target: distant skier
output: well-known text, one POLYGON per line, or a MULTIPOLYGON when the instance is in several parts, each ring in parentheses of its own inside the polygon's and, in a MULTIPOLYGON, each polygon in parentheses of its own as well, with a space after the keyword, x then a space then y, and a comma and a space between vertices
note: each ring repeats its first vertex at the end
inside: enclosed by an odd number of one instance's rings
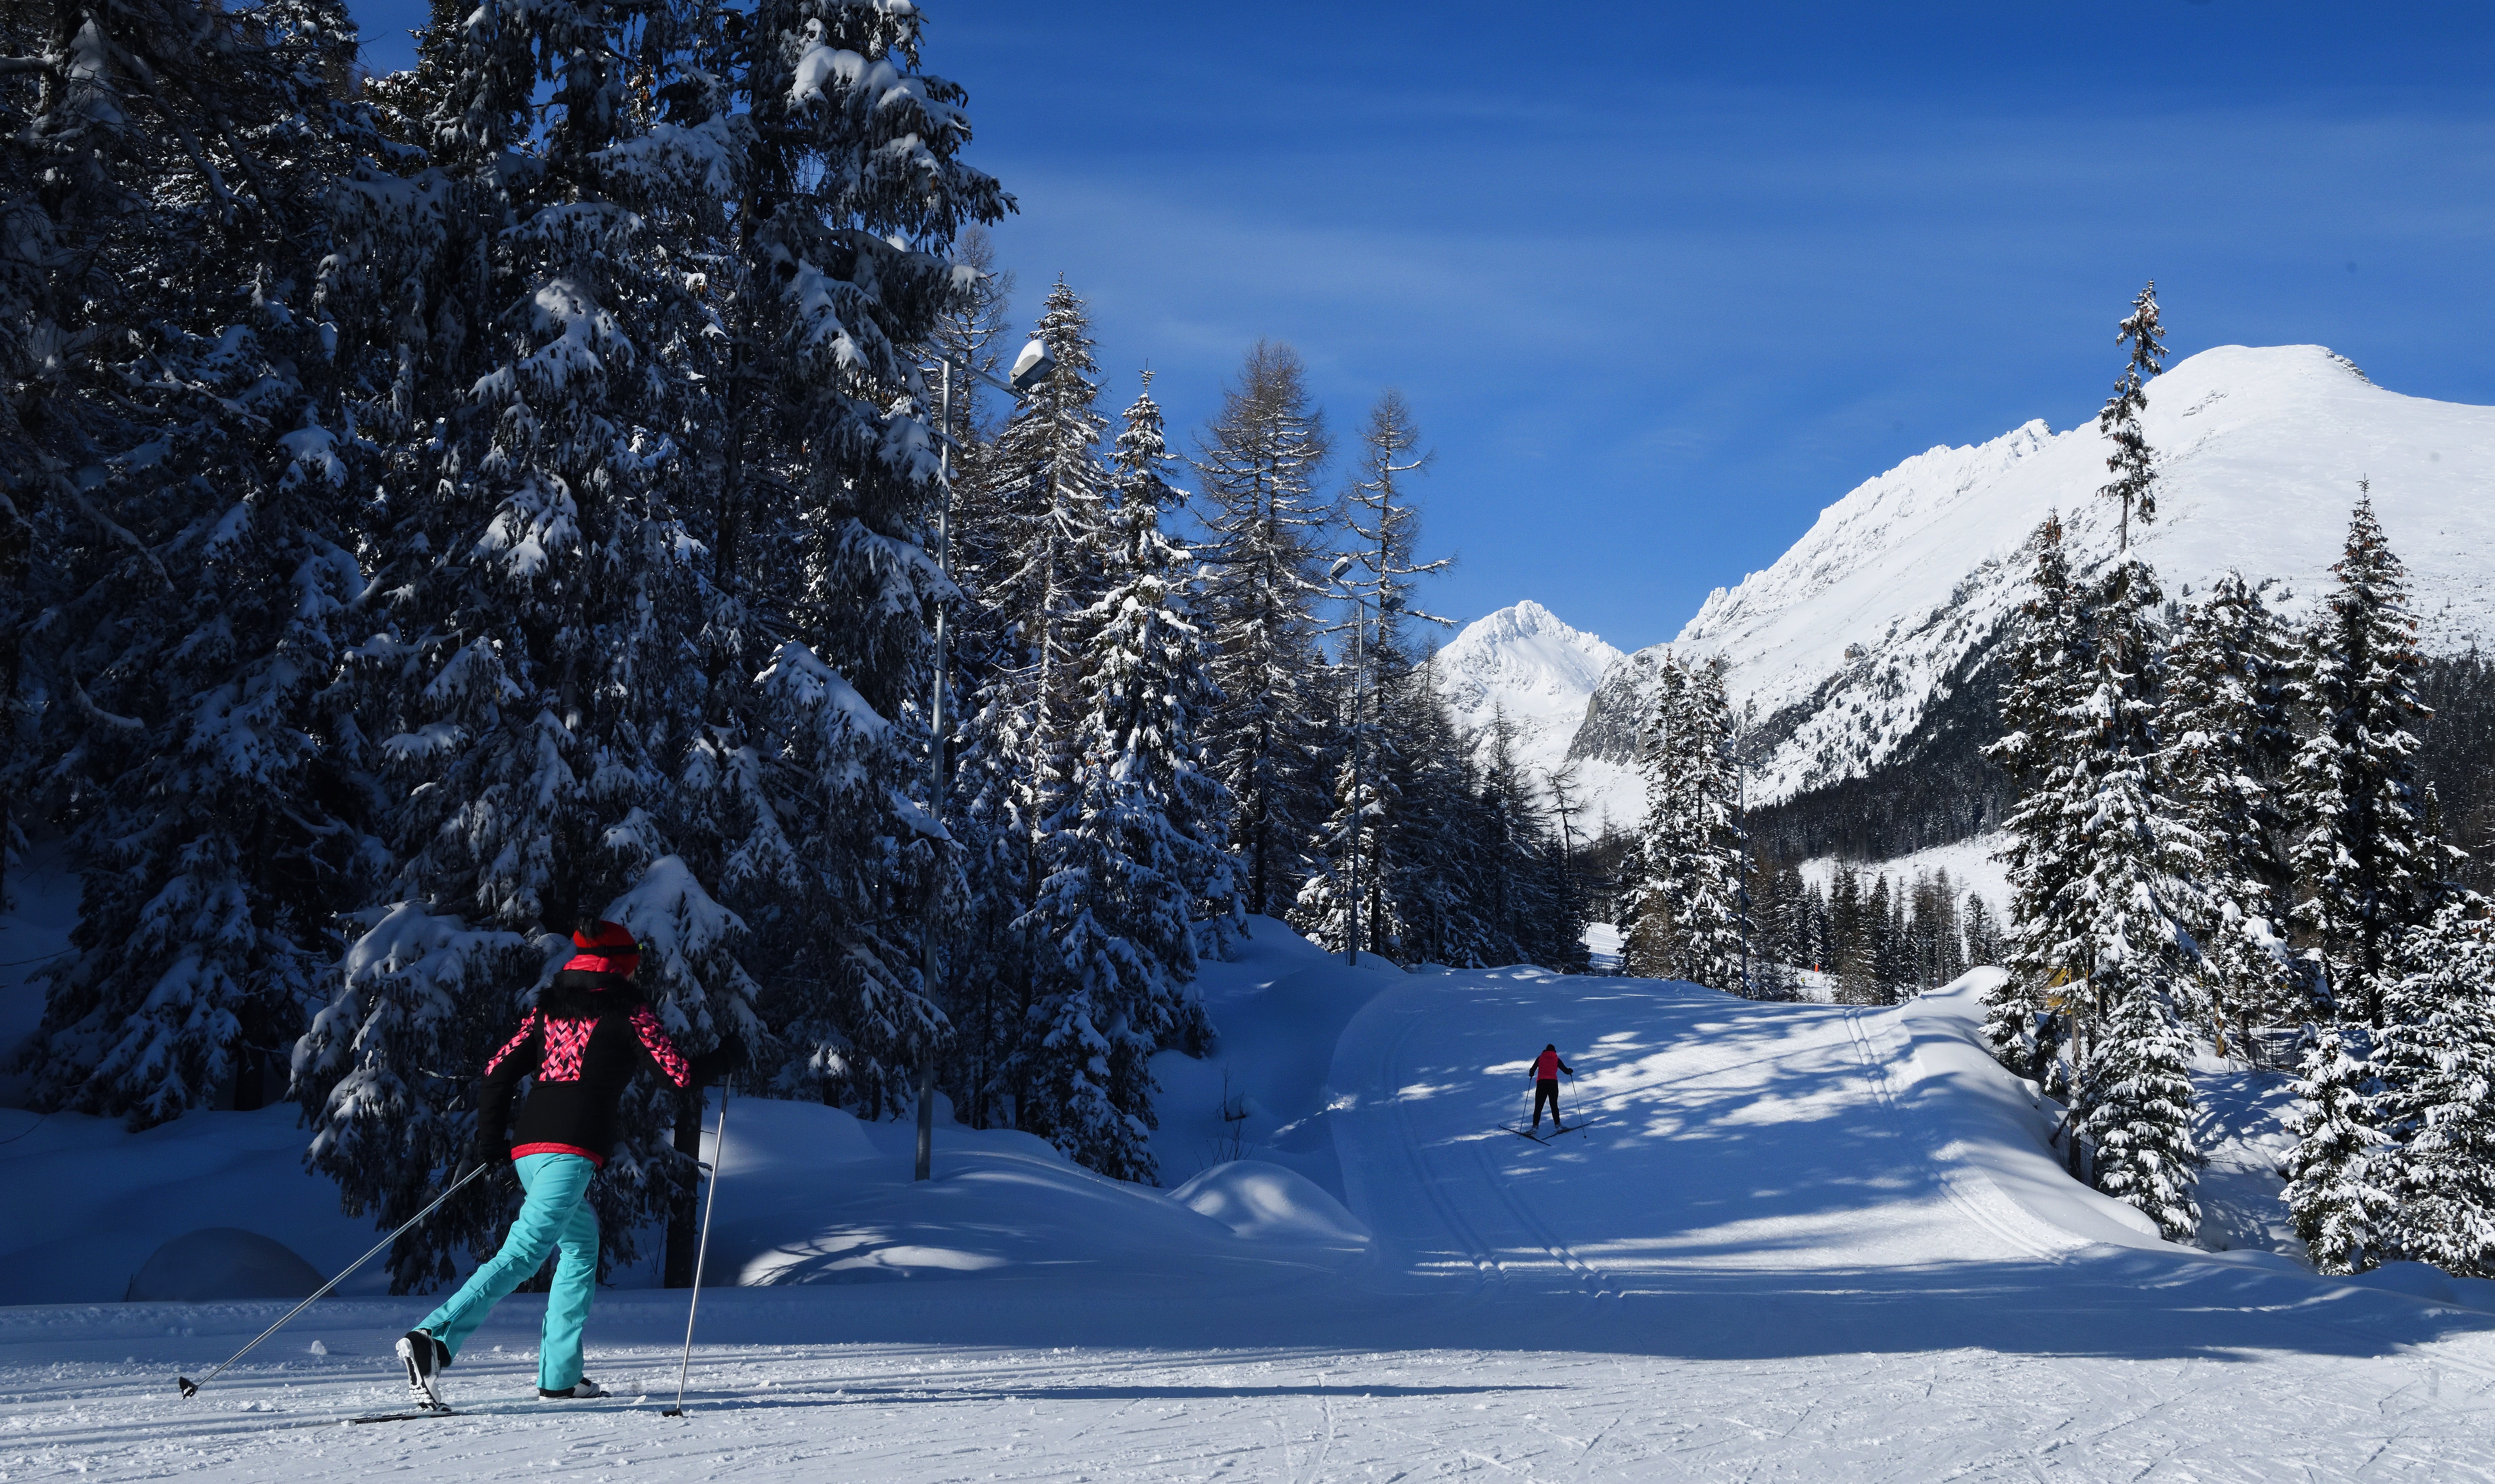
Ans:
POLYGON ((539 1355, 539 1396, 544 1400, 604 1396, 583 1374, 582 1330, 595 1289, 600 1232, 588 1197, 592 1178, 613 1150, 618 1102, 634 1074, 648 1065, 680 1090, 713 1082, 744 1063, 745 1048, 731 1036, 715 1051, 689 1061, 676 1048, 636 986, 641 947, 627 927, 603 920, 572 934, 576 949, 514 1036, 486 1065, 475 1147, 477 1162, 513 1162, 527 1197, 500 1252, 396 1345, 417 1406, 443 1408, 437 1378, 497 1302, 538 1272, 551 1251, 560 1254, 547 1303, 539 1355), (535 1079, 510 1139, 505 1133, 517 1083, 526 1075, 535 1079))
POLYGON ((1573 1077, 1573 1070, 1562 1062, 1554 1044, 1548 1044, 1532 1065, 1535 1088, 1532 1126, 1538 1130, 1544 1105, 1548 1103, 1555 1126, 1562 1126, 1558 1103, 1558 1077, 1563 1074, 1573 1077))

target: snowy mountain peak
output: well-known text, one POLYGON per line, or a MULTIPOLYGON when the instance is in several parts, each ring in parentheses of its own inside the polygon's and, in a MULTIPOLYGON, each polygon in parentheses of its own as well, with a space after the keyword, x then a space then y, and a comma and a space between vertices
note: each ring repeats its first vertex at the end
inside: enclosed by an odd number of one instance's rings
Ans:
MULTIPOLYGON (((1752 718, 1756 750, 1750 802, 1771 802, 1881 767, 1989 656, 2024 591, 2023 544, 2048 510, 2061 512, 2073 569, 2083 574, 2114 557, 2116 511, 2094 492, 2106 481, 2106 442, 2091 417, 2059 434, 2036 419, 1979 446, 1933 448, 1859 485, 1823 510, 1811 528, 1771 567, 1710 596, 1673 643, 1678 652, 1722 658, 1735 702, 1752 718)), ((2424 647, 2438 654, 2495 643, 2495 510, 2483 493, 2495 471, 2495 409, 2405 396, 2375 386, 2348 359, 2319 346, 2222 347, 2193 355, 2149 384, 2143 424, 2161 477, 2157 523, 2133 529, 2133 549, 2155 568, 2170 596, 2187 599, 2231 567, 2251 579, 2278 578, 2270 598, 2294 618, 2326 589, 2363 476, 2387 533, 2410 568, 2424 647)), ((1576 756, 1617 765, 1616 814, 1634 808, 1637 796, 1626 770, 1645 672, 1633 663, 1600 690, 1576 756)))
POLYGON ((1431 661, 1435 680, 1459 726, 1471 735, 1486 733, 1494 714, 1503 715, 1515 729, 1518 761, 1539 775, 1559 764, 1604 670, 1620 659, 1622 653, 1594 634, 1574 629, 1538 603, 1527 599, 1468 625, 1431 661))

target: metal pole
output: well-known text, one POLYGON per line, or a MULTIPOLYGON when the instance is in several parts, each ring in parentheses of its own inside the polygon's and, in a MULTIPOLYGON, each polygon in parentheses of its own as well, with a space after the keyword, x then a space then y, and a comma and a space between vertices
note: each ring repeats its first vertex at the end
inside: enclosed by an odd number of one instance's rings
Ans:
POLYGON ((684 1400, 699 1295, 706 1259, 707 1240, 724 1160, 725 1105, 728 1098, 728 1087, 722 1083, 722 1104, 713 1142, 713 1158, 709 1164, 710 1184, 706 1197, 696 1256, 696 1268, 689 1307, 687 1334, 680 1370, 679 1394, 675 1407, 662 1411, 662 1416, 684 1417, 684 1400))
POLYGON ((1750 917, 1751 902, 1746 882, 1750 861, 1746 829, 1746 771, 1744 762, 1737 760, 1737 827, 1742 835, 1742 854, 1739 895, 1741 913, 1741 973, 1745 998, 1755 993, 1750 965, 1750 917))
POLYGON ((1357 966, 1360 925, 1362 849, 1362 826, 1365 816, 1365 802, 1362 791, 1362 704, 1365 686, 1365 671, 1362 644, 1362 630, 1366 607, 1355 595, 1355 682, 1352 747, 1352 780, 1354 814, 1351 823, 1349 930, 1346 941, 1346 965, 1357 966))
MULTIPOLYGON (((943 757, 948 665, 946 605, 939 601, 935 617, 935 669, 931 715, 929 810, 940 819, 944 794, 943 757)), ((939 363, 939 476, 944 490, 939 511, 938 538, 939 571, 949 577, 949 515, 951 500, 949 462, 950 360, 939 363)), ((921 1050, 917 1094, 914 1181, 931 1179, 934 1126, 934 1058, 932 1042, 921 1050)), ((936 997, 940 973, 937 942, 940 916, 940 868, 933 862, 922 911, 922 982, 931 1001, 936 997)))

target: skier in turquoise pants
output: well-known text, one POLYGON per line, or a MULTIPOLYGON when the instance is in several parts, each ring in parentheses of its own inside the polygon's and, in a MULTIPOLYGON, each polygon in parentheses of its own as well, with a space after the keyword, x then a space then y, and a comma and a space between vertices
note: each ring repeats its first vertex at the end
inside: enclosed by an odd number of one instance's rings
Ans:
POLYGON ((636 988, 640 946, 622 925, 602 921, 572 936, 579 952, 565 965, 514 1036, 488 1062, 479 1110, 477 1154, 479 1162, 512 1161, 526 1193, 521 1211, 497 1254, 397 1345, 416 1406, 445 1410, 439 1378, 493 1307, 559 1252, 539 1352, 539 1396, 546 1400, 596 1397, 604 1393, 583 1375, 582 1332, 595 1290, 600 1229, 588 1198, 592 1180, 613 1148, 618 1102, 633 1075, 650 1066, 680 1090, 710 1082, 743 1063, 743 1047, 731 1036, 715 1052, 690 1060, 680 1054, 636 988), (504 1135, 517 1085, 524 1076, 535 1079, 510 1139, 504 1135))

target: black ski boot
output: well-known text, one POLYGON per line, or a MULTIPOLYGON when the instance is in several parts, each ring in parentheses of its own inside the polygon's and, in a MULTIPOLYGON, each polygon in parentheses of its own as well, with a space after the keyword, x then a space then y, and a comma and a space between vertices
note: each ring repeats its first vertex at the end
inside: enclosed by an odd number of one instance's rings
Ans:
POLYGON ((450 1411, 440 1392, 439 1374, 450 1364, 451 1356, 446 1345, 428 1331, 419 1328, 410 1331, 396 1343, 396 1352, 406 1366, 411 1404, 421 1411, 450 1411))
POLYGON ((539 1396, 542 1400, 597 1399, 611 1395, 592 1380, 585 1377, 570 1388, 559 1390, 539 1387, 539 1396))

